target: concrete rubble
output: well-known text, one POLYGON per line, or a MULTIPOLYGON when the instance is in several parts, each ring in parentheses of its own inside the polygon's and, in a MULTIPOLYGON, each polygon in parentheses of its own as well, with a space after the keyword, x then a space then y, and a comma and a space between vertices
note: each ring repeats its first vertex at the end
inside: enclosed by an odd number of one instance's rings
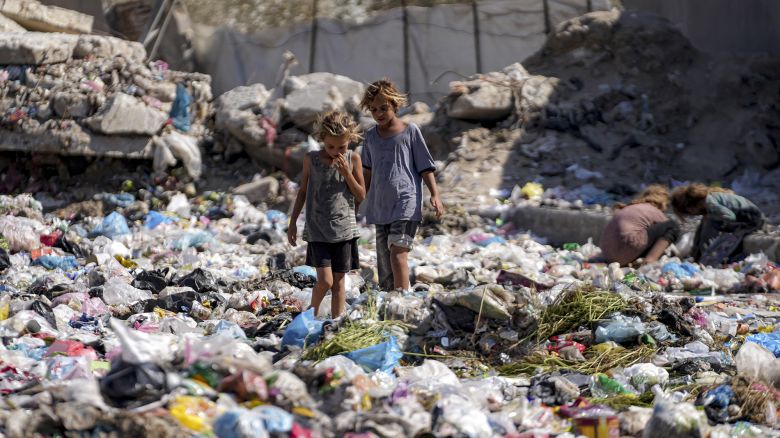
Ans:
POLYGON ((75 34, 87 34, 91 33, 94 18, 90 15, 54 6, 43 5, 36 0, 1 0, 0 5, 0 13, 18 23, 25 28, 32 31, 51 32, 59 32, 75 34))
MULTIPOLYGON (((141 44, 113 37, 94 35, 73 35, 57 33, 26 32, 0 34, 0 58, 6 63, 0 70, 0 149, 73 155, 130 157, 151 159, 155 154, 155 136, 163 134, 163 128, 172 117, 170 113, 177 96, 177 84, 181 84, 183 92, 192 100, 186 110, 187 125, 185 135, 192 137, 196 145, 207 133, 204 123, 209 115, 211 98, 210 79, 207 75, 173 71, 163 62, 145 63, 146 53, 141 44)), ((196 147, 194 153, 201 155, 196 147)))

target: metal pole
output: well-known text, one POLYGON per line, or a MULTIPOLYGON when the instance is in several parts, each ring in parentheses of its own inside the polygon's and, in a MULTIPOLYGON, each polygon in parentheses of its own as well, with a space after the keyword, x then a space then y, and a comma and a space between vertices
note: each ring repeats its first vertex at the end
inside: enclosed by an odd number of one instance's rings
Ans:
POLYGON ((318 11, 318 0, 313 0, 312 7, 311 37, 310 42, 309 70, 309 73, 313 73, 314 71, 316 51, 316 44, 318 29, 317 15, 318 11))
POLYGON ((473 27, 474 29, 474 40, 476 59, 476 72, 479 73, 483 71, 481 52, 480 31, 478 9, 477 0, 472 0, 473 27))
POLYGON ((587 12, 592 12, 593 10, 592 0, 586 0, 586 8, 587 12))
POLYGON ((148 59, 151 60, 156 56, 156 53, 163 38, 173 14, 174 9, 178 0, 173 0, 167 12, 167 14, 160 29, 154 44, 148 56, 148 59))
POLYGON ((404 67, 404 77, 405 91, 410 94, 410 77, 409 54, 409 44, 408 31, 409 27, 407 6, 406 4, 406 0, 401 0, 402 8, 403 34, 403 45, 404 67))
POLYGON ((145 36, 143 37, 142 42, 145 48, 149 43, 151 34, 157 26, 164 12, 168 7, 171 0, 163 0, 162 4, 160 8, 157 12, 154 19, 149 28, 145 36))
POLYGON ((551 30, 551 27, 549 13, 549 7, 548 0, 543 0, 544 21, 545 27, 545 34, 549 34, 551 30))

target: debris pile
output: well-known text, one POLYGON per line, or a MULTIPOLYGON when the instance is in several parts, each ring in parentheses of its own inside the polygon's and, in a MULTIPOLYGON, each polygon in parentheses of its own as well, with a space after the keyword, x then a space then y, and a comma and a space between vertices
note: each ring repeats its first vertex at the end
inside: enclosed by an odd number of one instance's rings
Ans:
MULTIPOLYGON (((197 179, 200 174, 200 151, 197 143, 208 134, 204 123, 209 114, 211 100, 210 77, 202 74, 173 71, 162 61, 146 62, 146 52, 141 44, 112 37, 98 35, 13 31, 1 33, 0 42, 0 115, 1 149, 6 150, 72 155, 154 159, 157 168, 162 169, 180 159, 192 177, 197 179)), ((19 19, 20 23, 32 29, 44 29, 30 24, 25 20, 19 19)), ((12 2, 5 2, 3 13, 12 2)))

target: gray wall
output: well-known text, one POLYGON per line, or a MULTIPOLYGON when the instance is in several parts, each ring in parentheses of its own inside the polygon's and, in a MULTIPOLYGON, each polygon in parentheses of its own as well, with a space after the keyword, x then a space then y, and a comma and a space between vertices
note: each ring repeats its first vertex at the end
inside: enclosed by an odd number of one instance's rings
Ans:
POLYGON ((739 52, 780 54, 780 0, 622 0, 626 9, 653 12, 664 16, 677 26, 699 50, 710 52, 739 52))

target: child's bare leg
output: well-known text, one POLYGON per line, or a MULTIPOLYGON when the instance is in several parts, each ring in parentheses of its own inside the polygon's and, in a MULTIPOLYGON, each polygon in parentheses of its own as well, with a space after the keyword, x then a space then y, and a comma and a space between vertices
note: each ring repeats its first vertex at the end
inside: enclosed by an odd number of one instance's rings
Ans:
POLYGON ((665 239, 661 238, 656 241, 650 249, 647 254, 645 258, 645 263, 653 263, 657 261, 669 246, 670 242, 665 239))
POLYGON ((331 318, 338 318, 345 310, 346 305, 345 300, 345 277, 346 273, 337 272, 333 272, 333 284, 331 288, 332 297, 331 304, 331 318))
POLYGON ((333 288, 333 275, 330 267, 316 267, 317 277, 317 281, 314 287, 313 286, 311 301, 309 308, 314 308, 314 313, 316 317, 319 311, 319 307, 329 289, 333 288))
POLYGON ((392 245, 390 248, 394 287, 396 289, 408 290, 410 287, 409 279, 408 256, 410 249, 395 245, 392 245))

